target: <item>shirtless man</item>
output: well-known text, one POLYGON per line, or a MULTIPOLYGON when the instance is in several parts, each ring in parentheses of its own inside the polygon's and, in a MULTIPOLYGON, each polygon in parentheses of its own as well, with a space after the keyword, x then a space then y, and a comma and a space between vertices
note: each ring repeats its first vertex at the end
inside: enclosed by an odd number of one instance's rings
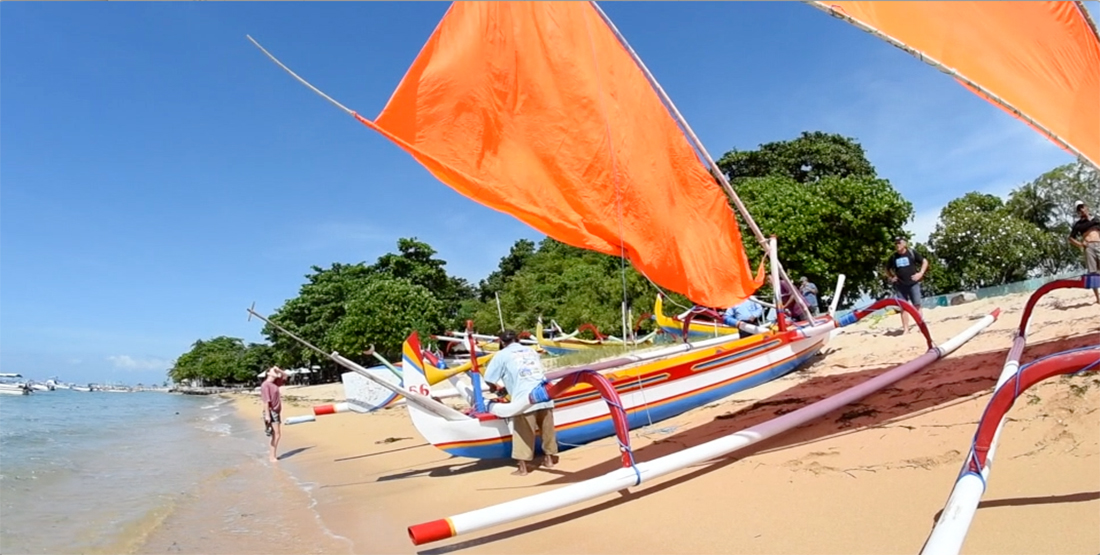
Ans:
MULTIPOLYGON (((1075 246, 1083 250, 1087 273, 1100 273, 1100 217, 1090 217, 1088 209, 1084 202, 1078 200, 1075 204, 1075 210, 1079 217, 1072 226, 1068 241, 1075 246)), ((1093 289, 1097 304, 1100 304, 1100 289, 1093 289)))

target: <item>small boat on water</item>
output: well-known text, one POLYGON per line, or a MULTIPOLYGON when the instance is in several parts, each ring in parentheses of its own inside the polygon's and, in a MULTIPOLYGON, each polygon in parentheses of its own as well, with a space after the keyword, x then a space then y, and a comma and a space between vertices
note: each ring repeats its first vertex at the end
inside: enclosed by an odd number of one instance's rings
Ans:
POLYGON ((0 383, 0 394, 9 395, 29 395, 32 390, 28 385, 17 383, 0 383))

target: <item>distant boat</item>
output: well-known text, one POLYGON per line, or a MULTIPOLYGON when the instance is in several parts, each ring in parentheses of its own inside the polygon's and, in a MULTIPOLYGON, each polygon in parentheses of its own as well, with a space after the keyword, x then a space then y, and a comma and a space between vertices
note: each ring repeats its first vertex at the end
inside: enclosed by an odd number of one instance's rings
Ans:
POLYGON ((0 394, 9 395, 29 395, 31 392, 31 388, 25 384, 9 383, 0 383, 0 394))

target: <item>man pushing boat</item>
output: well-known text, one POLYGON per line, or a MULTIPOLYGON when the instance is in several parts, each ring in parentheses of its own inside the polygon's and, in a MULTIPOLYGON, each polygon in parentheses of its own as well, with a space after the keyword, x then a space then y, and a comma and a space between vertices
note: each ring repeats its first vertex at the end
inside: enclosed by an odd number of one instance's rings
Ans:
MULTIPOLYGON (((499 334, 500 350, 489 363, 485 373, 485 381, 490 384, 502 383, 512 399, 527 400, 532 391, 546 384, 545 372, 539 354, 533 349, 520 343, 516 331, 504 330, 499 334)), ((541 435, 543 451, 545 455, 543 466, 551 469, 558 461, 558 449, 553 414, 553 400, 533 404, 522 413, 512 417, 512 458, 518 462, 518 469, 512 474, 522 476, 528 474, 528 463, 533 461, 536 445, 536 428, 541 435)))

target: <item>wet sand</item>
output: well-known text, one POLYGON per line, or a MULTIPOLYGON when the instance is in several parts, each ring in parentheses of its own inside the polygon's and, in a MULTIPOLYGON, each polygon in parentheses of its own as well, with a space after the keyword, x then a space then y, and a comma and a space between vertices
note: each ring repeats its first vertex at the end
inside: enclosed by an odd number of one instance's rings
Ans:
MULTIPOLYGON (((924 311, 935 340, 944 341, 999 305, 1003 314, 994 325, 949 357, 860 402, 719 461, 684 470, 632 489, 630 493, 605 496, 581 505, 426 546, 414 547, 405 535, 408 526, 536 493, 603 474, 619 466, 613 438, 563 452, 558 467, 515 478, 509 463, 453 458, 425 443, 412 426, 403 406, 367 415, 348 413, 319 417, 317 422, 285 427, 281 450, 295 453, 279 464, 301 480, 317 484, 312 493, 325 526, 352 542, 354 553, 777 553, 870 554, 918 553, 949 493, 1000 371, 1028 294, 1022 294, 924 311)), ((963 548, 963 553, 1099 553, 1100 542, 1100 373, 1051 379, 1027 391, 1009 413, 987 489, 963 548)), ((814 362, 791 375, 631 434, 637 460, 644 461, 751 426, 843 390, 923 353, 927 347, 918 334, 896 335, 900 318, 892 316, 847 327, 814 362)), ((1053 352, 1100 343, 1100 309, 1089 290, 1067 290, 1047 295, 1033 317, 1024 362, 1053 352)), ((339 386, 284 389, 284 395, 303 398, 286 402, 285 416, 308 413, 311 405, 341 396, 339 386)), ((255 416, 257 398, 243 395, 236 402, 243 414, 255 416)))

